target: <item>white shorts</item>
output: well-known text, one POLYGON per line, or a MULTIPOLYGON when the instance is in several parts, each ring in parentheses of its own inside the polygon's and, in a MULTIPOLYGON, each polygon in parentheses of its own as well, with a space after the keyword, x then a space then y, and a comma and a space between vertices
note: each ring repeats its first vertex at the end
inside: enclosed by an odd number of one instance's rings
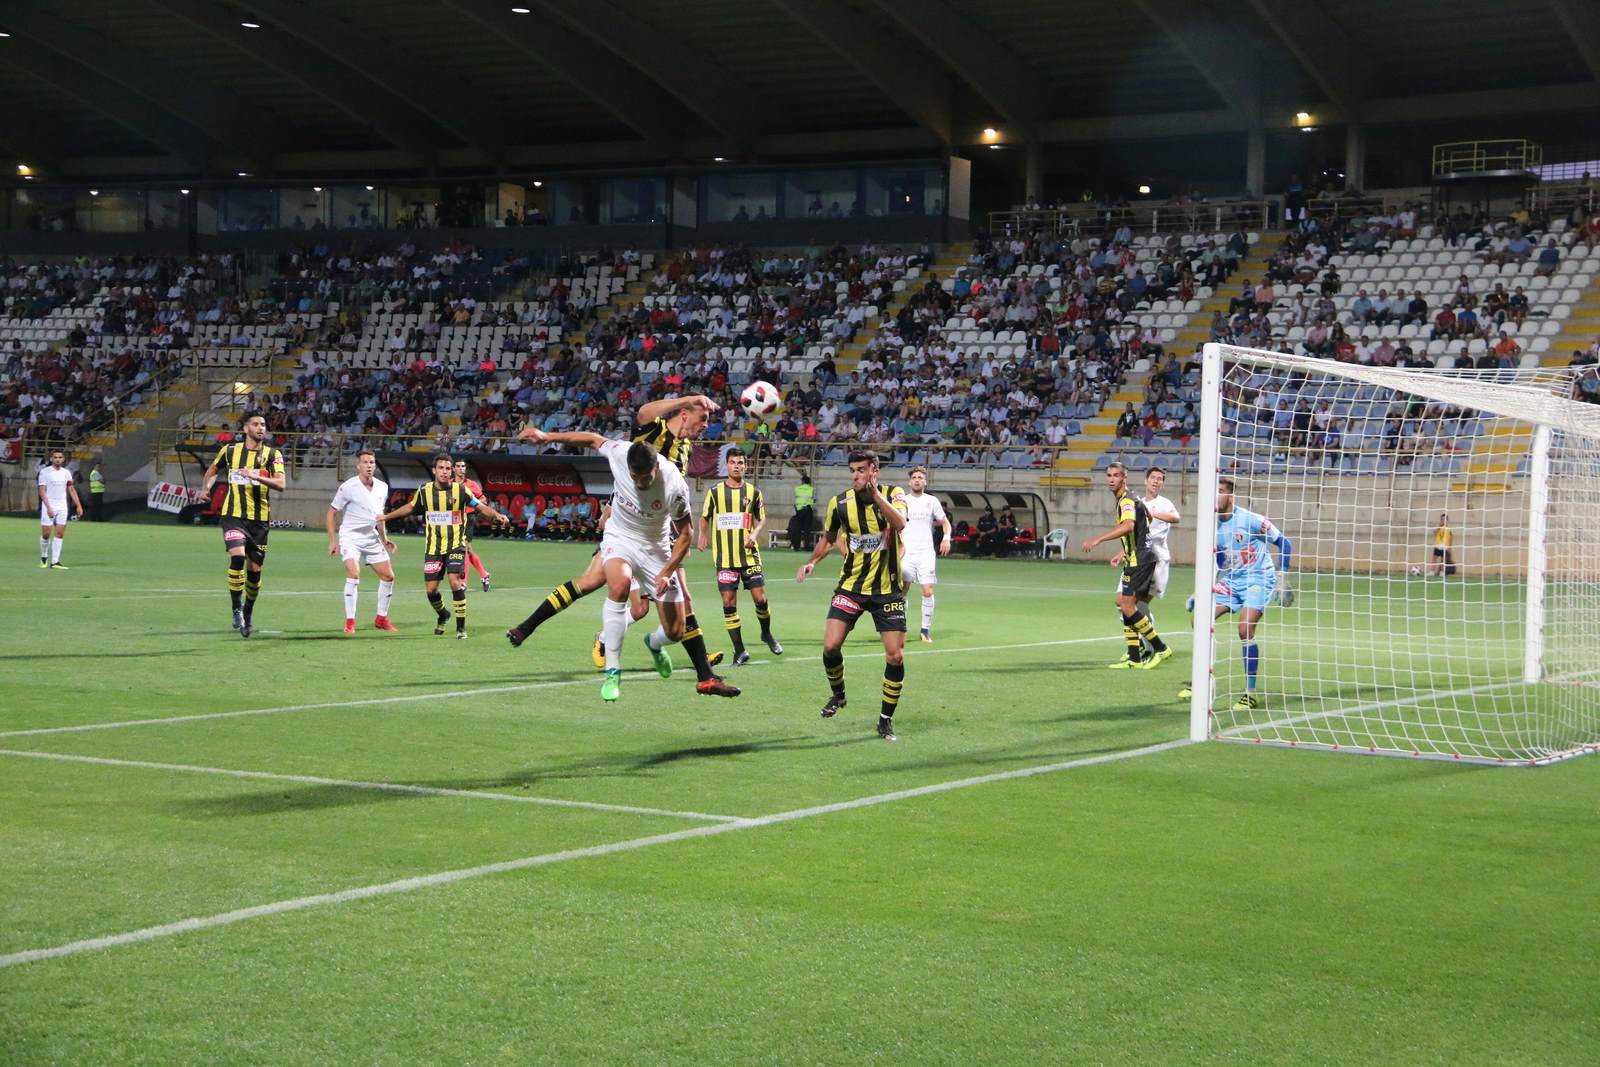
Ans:
POLYGON ((936 557, 931 554, 907 555, 902 562, 902 575, 908 583, 919 585, 933 585, 937 583, 936 574, 936 557))
POLYGON ((344 560, 352 560, 369 565, 390 562, 390 556, 382 541, 375 536, 367 537, 341 535, 339 539, 340 556, 344 560))
POLYGON ((1156 598, 1163 598, 1167 589, 1170 573, 1170 559, 1158 558, 1155 570, 1152 592, 1156 598))
POLYGON ((51 519, 46 505, 41 501, 40 508, 40 526, 66 525, 72 512, 71 511, 70 503, 64 502, 55 506, 56 518, 51 519))
POLYGON ((600 558, 603 564, 613 559, 621 559, 630 566, 633 581, 643 598, 661 603, 681 603, 685 598, 681 576, 674 573, 665 592, 659 596, 655 595, 655 586, 657 578, 667 566, 671 553, 663 546, 651 546, 628 540, 607 538, 601 543, 600 558))

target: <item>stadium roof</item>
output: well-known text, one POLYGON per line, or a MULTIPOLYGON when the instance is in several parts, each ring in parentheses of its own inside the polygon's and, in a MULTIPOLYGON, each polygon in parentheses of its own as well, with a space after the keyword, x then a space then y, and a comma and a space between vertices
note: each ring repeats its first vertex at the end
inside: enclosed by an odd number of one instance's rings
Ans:
POLYGON ((0 156, 82 176, 509 172, 539 167, 624 166, 958 151, 985 141, 1066 143, 1286 128, 1304 111, 1316 124, 1416 122, 1600 107, 1600 9, 1587 0, 1140 0, 1114 5, 1091 0, 357 0, 99 0, 93 3, 9 0, 0 11, 0 156))

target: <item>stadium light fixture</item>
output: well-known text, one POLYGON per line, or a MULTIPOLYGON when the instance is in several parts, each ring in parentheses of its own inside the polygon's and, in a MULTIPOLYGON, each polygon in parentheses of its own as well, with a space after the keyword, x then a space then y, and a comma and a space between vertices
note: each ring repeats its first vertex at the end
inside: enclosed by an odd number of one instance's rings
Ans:
POLYGON ((365 185, 365 190, 371 192, 369 191, 374 191, 374 186, 369 184, 370 185, 365 185))
POLYGON ((1147 184, 1141 184, 1137 190, 1140 196, 1141 195, 1147 196, 1151 194, 1151 187, 1147 184))
POLYGON ((242 172, 237 172, 237 177, 241 178, 245 178, 249 177, 249 173, 241 171, 242 172))
POLYGON ((248 21, 243 21, 239 24, 244 28, 250 30, 255 30, 261 28, 259 23, 248 21))
POLYGON ((1304 126, 1300 128, 1303 133, 1310 134, 1316 132, 1317 127, 1313 126, 1304 126))
POLYGON ((719 156, 713 157, 713 162, 721 163, 725 161, 725 157, 719 156))
POLYGON ((543 184, 542 180, 534 180, 531 185, 535 188, 542 188, 543 184))
POLYGON ((519 15, 526 15, 531 13, 531 9, 521 6, 511 7, 511 13, 519 15))
POLYGON ((1295 120, 1298 125, 1308 125, 1311 121, 1311 115, 1304 111, 1300 111, 1295 114, 1295 120))
POLYGON ((998 131, 992 127, 987 127, 982 131, 984 138, 991 140, 998 138, 998 131))
POLYGON ((187 196, 190 194, 190 189, 186 188, 179 188, 180 195, 187 196))
POLYGON ((8 38, 11 36, 9 32, 4 31, 0 31, 0 38, 8 38))
POLYGON ((17 163, 17 171, 20 176, 27 176, 33 173, 31 166, 25 163, 17 163))
POLYGON ((99 193, 99 189, 92 189, 88 191, 92 197, 98 197, 99 193))

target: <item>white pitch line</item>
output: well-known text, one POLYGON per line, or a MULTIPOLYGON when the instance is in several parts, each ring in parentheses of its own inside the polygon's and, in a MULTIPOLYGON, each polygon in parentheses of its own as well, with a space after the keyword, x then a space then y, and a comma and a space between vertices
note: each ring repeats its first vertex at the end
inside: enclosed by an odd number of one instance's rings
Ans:
MULTIPOLYGON (((594 685, 593 680, 585 678, 521 684, 317 703, 84 724, 67 726, 0 731, 0 738, 34 736, 256 716, 452 699, 581 685, 594 685)), ((1012 644, 907 650, 907 655, 953 654, 1072 645, 1122 639, 1120 635, 1105 636, 1012 644)), ((779 666, 789 663, 818 663, 821 657, 786 657, 751 662, 779 666)), ((881 651, 848 654, 845 658, 881 658, 881 651)))
POLYGON ((285 913, 426 889, 491 875, 531 869, 570 861, 633 851, 674 842, 763 827, 971 787, 1151 755, 1193 743, 1186 738, 1123 751, 944 782, 736 821, 712 824, 684 830, 411 877, 395 881, 282 900, 266 904, 182 920, 118 934, 0 955, 0 969, 41 960, 54 959, 218 927, 285 913))
POLYGON ((462 789, 339 779, 301 775, 111 758, 39 751, 0 749, 0 755, 106 766, 144 769, 293 783, 436 797, 479 799, 608 812, 667 817, 717 822, 739 822, 741 817, 616 804, 462 789))

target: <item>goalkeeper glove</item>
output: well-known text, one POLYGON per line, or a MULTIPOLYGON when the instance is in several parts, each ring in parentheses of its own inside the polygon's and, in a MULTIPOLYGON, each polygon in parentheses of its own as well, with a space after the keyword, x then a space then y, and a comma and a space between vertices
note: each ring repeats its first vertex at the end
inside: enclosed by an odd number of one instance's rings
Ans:
POLYGON ((1289 608, 1293 606, 1296 598, 1294 590, 1285 583, 1279 588, 1277 596, 1280 606, 1284 608, 1289 608))
POLYGON ((1195 597, 1191 594, 1186 601, 1186 611, 1192 614, 1195 609, 1195 597))

